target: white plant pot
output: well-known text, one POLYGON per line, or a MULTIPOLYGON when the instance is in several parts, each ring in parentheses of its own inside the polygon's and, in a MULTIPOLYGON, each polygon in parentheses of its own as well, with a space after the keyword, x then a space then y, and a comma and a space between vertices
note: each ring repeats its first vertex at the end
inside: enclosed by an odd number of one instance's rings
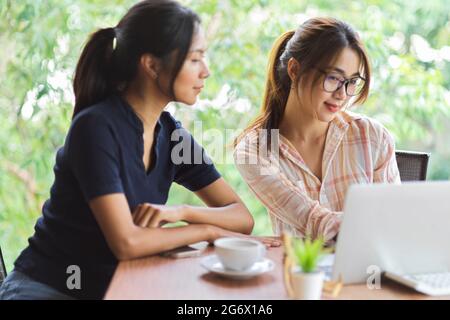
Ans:
POLYGON ((305 273, 301 271, 292 271, 291 274, 291 282, 295 300, 296 299, 303 300, 319 300, 321 297, 324 279, 324 275, 323 272, 319 272, 305 273))

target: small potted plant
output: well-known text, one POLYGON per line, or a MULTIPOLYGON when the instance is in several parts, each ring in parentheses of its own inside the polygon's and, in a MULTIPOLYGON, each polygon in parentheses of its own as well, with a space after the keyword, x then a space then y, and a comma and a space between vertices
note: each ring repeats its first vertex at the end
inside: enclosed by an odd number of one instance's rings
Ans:
POLYGON ((293 258, 295 266, 291 273, 291 282, 293 293, 295 299, 312 300, 317 300, 321 298, 322 288, 323 288, 324 276, 323 272, 317 269, 318 263, 323 256, 332 251, 324 248, 324 241, 320 238, 313 240, 309 238, 304 239, 293 239, 292 241, 291 254, 293 258))

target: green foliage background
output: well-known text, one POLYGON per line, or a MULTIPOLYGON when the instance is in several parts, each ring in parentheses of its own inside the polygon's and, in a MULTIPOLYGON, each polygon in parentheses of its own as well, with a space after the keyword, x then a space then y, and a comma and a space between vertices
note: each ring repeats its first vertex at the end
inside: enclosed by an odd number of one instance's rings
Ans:
MULTIPOLYGON (((226 129, 242 129, 257 113, 263 92, 268 52, 275 38, 283 32, 295 28, 307 18, 320 15, 332 16, 347 21, 359 31, 368 49, 372 61, 374 82, 369 100, 355 110, 380 120, 395 135, 398 148, 427 151, 432 153, 428 179, 448 179, 450 175, 450 146, 447 139, 450 129, 450 46, 450 29, 448 4, 446 0, 344 0, 185 0, 181 2, 197 11, 201 16, 208 36, 210 67, 212 73, 200 102, 196 107, 174 105, 169 108, 202 143, 217 163, 219 170, 245 201, 257 221, 254 234, 271 234, 270 224, 264 208, 249 191, 231 161, 231 148, 218 149, 218 139, 213 137, 212 128, 223 134, 222 142, 231 145, 233 134, 225 135, 226 129), (201 121, 204 136, 200 132, 197 121, 201 121)), ((48 196, 53 177, 52 169, 57 148, 61 146, 70 123, 73 101, 70 83, 77 60, 87 36, 98 28, 113 26, 135 1, 77 0, 0 0, 0 177, 0 243, 3 249, 8 271, 21 250, 25 247, 43 203, 48 196)), ((193 195, 175 185, 171 190, 170 203, 200 203, 193 195)))

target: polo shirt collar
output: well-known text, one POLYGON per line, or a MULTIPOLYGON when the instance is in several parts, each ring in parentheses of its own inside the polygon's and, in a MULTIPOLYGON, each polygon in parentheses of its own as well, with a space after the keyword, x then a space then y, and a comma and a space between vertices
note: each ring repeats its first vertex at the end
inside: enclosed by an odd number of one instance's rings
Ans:
MULTIPOLYGON (((136 129, 136 130, 139 134, 143 134, 144 133, 144 129, 142 121, 133 109, 124 98, 117 94, 114 98, 125 116, 125 117, 132 127, 136 129)), ((159 117, 156 126, 157 131, 162 126, 161 117, 159 117)))

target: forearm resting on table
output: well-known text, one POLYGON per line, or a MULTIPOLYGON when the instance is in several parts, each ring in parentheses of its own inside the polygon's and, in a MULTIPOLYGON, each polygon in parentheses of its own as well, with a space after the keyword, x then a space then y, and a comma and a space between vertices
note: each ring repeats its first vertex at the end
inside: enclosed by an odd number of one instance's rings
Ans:
POLYGON ((150 228, 137 225, 133 221, 131 212, 124 194, 118 193, 98 197, 91 200, 89 204, 110 248, 118 260, 132 259, 151 255, 201 241, 213 241, 218 237, 231 232, 250 233, 253 226, 253 220, 245 206, 239 202, 233 202, 228 205, 206 208, 196 208, 188 206, 181 206, 183 216, 177 218, 186 219, 190 224, 186 226, 167 228, 156 227, 150 228))
POLYGON ((188 205, 183 205, 182 208, 184 219, 186 222, 195 224, 199 223, 212 225, 235 232, 246 234, 251 234, 254 225, 254 221, 244 205, 240 203, 234 203, 229 205, 221 207, 196 207, 188 205))
POLYGON ((214 237, 213 230, 210 226, 202 224, 191 225, 171 228, 143 228, 138 226, 134 226, 125 239, 118 239, 114 247, 111 245, 115 255, 118 260, 128 260, 156 254, 182 246, 202 241, 211 241, 214 237))

